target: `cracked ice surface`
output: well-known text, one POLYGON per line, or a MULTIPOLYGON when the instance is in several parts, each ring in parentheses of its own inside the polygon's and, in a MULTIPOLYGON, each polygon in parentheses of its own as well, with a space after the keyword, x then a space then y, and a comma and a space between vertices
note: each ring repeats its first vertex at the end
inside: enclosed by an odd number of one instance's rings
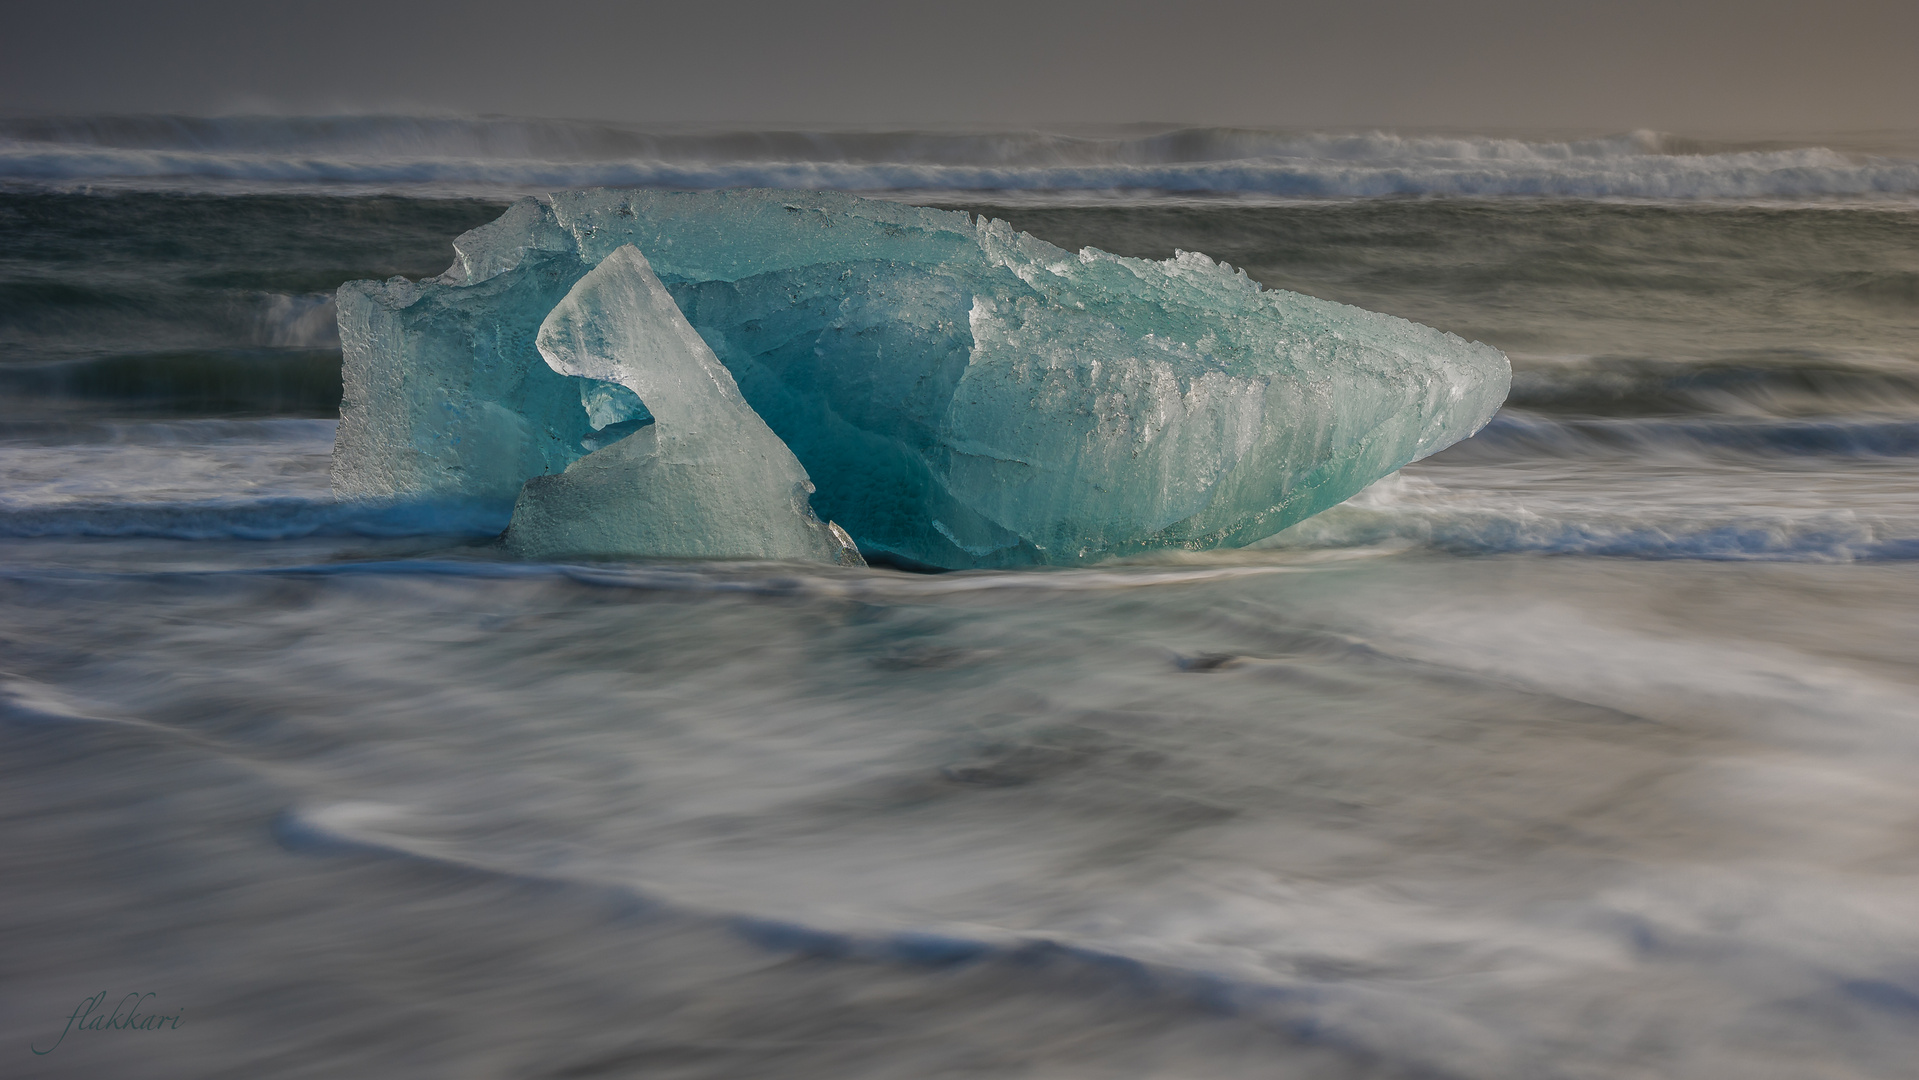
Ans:
POLYGON ((438 280, 348 283, 339 294, 347 386, 333 473, 342 497, 459 496, 510 504, 530 477, 550 475, 646 426, 647 396, 622 397, 619 383, 561 374, 541 359, 534 336, 578 281, 623 245, 635 245, 752 407, 819 485, 811 506, 847 529, 863 548, 943 567, 1075 562, 1159 548, 1208 548, 1253 542, 1343 500, 1381 476, 1476 432, 1505 398, 1511 369, 1497 350, 1396 318, 1260 286, 1230 268, 1189 252, 1161 262, 1063 250, 991 220, 834 194, 768 191, 687 193, 597 190, 524 201, 456 242, 456 264, 438 280))

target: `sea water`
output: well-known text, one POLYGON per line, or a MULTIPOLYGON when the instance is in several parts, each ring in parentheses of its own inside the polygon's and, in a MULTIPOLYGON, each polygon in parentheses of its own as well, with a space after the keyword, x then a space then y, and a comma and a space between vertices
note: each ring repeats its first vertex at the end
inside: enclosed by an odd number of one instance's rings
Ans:
POLYGON ((1717 145, 1644 134, 1571 138, 1279 133, 666 133, 508 121, 8 121, 0 156, 0 624, 0 1075, 222 1076, 1902 1077, 1919 1045, 1919 191, 1910 150, 1835 140, 1717 145), (528 189, 608 182, 695 186, 773 182, 859 189, 1001 219, 1054 243, 1150 258, 1201 250, 1266 284, 1416 319, 1509 354, 1514 394, 1484 432, 1253 548, 1062 569, 928 574, 750 562, 526 562, 500 549, 497 522, 428 504, 360 510, 332 503, 327 478, 340 383, 329 294, 341 281, 443 271, 452 240, 528 189))

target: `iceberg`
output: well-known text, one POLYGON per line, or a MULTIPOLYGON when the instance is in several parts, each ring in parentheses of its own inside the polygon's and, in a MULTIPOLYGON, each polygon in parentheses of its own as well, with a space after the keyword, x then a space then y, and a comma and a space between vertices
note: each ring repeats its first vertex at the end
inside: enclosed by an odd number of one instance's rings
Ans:
POLYGON ((570 464, 562 474, 530 477, 519 494, 505 538, 509 550, 527 557, 643 555, 788 559, 863 565, 852 541, 838 527, 819 521, 807 501, 814 488, 798 460, 741 397, 735 381, 685 319, 637 248, 627 244, 613 251, 575 284, 539 327, 535 347, 552 371, 580 379, 581 408, 596 431, 637 423, 637 428, 570 464))
MULTIPOLYGON (((437 280, 347 283, 339 294, 346 389, 332 475, 341 498, 459 498, 518 508, 509 541, 528 553, 560 550, 594 530, 666 511, 667 503, 640 493, 675 426, 651 410, 672 408, 633 361, 567 344, 568 325, 618 341, 625 357, 662 355, 616 324, 630 315, 662 328, 667 298, 735 383, 741 402, 812 480, 811 511, 840 524, 867 555, 946 568, 1075 563, 1166 548, 1194 550, 1251 543, 1344 500, 1374 480, 1478 431, 1506 397, 1511 367, 1496 349, 1397 318, 1263 286, 1194 252, 1156 261, 1059 248, 991 219, 829 193, 778 191, 670 192, 602 189, 518 201, 499 219, 457 239, 455 264, 437 280), (629 246, 615 266, 622 277, 647 264, 662 293, 581 282, 629 246), (594 505, 597 525, 561 525, 594 505)), ((767 498, 784 466, 754 473, 753 497, 711 512, 739 528, 748 501, 780 519, 767 536, 813 519, 767 498)), ((699 358, 676 353, 669 367, 691 372, 699 358)))

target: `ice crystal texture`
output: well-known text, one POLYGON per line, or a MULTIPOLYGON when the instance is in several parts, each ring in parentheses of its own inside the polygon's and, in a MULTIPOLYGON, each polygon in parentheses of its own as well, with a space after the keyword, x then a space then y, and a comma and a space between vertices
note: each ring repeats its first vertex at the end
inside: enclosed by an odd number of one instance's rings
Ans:
POLYGON ((645 431, 646 393, 621 396, 622 383, 563 374, 541 358, 534 336, 575 284, 622 246, 636 246, 694 329, 735 379, 744 398, 812 476, 817 516, 838 521, 867 552, 940 567, 1076 562, 1164 548, 1200 549, 1251 543, 1345 499, 1378 478, 1475 432, 1504 400, 1511 369, 1498 350, 1401 319, 1257 285, 1240 272, 1191 252, 1160 262, 1061 249, 994 220, 834 194, 778 191, 676 192, 596 190, 525 200, 457 241, 455 266, 435 281, 347 284, 339 296, 347 385, 335 465, 335 487, 344 497, 449 496, 511 501, 529 478, 556 473, 628 431, 645 431))
POLYGON ((858 563, 860 558, 842 532, 818 520, 806 500, 814 488, 801 464, 742 398, 732 377, 685 319, 636 247, 618 247, 580 280, 544 321, 535 340, 540 354, 552 371, 579 379, 581 406, 595 430, 652 420, 571 464, 562 474, 532 477, 520 491, 506 538, 509 549, 531 558, 578 555, 645 555, 766 558, 858 563))

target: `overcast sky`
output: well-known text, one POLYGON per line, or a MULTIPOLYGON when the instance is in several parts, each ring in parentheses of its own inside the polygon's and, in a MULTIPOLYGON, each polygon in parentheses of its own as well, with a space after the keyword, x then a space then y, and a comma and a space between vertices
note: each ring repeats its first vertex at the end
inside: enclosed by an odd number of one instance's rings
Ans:
POLYGON ((1190 0, 1180 3, 979 0, 966 4, 846 1, 773 3, 451 2, 117 2, 0 0, 0 109, 10 114, 117 112, 456 112, 626 120, 875 125, 1160 121, 1239 125, 1633 129, 1729 134, 1919 128, 1919 0, 1627 0, 1611 4, 1500 0, 1190 0))

